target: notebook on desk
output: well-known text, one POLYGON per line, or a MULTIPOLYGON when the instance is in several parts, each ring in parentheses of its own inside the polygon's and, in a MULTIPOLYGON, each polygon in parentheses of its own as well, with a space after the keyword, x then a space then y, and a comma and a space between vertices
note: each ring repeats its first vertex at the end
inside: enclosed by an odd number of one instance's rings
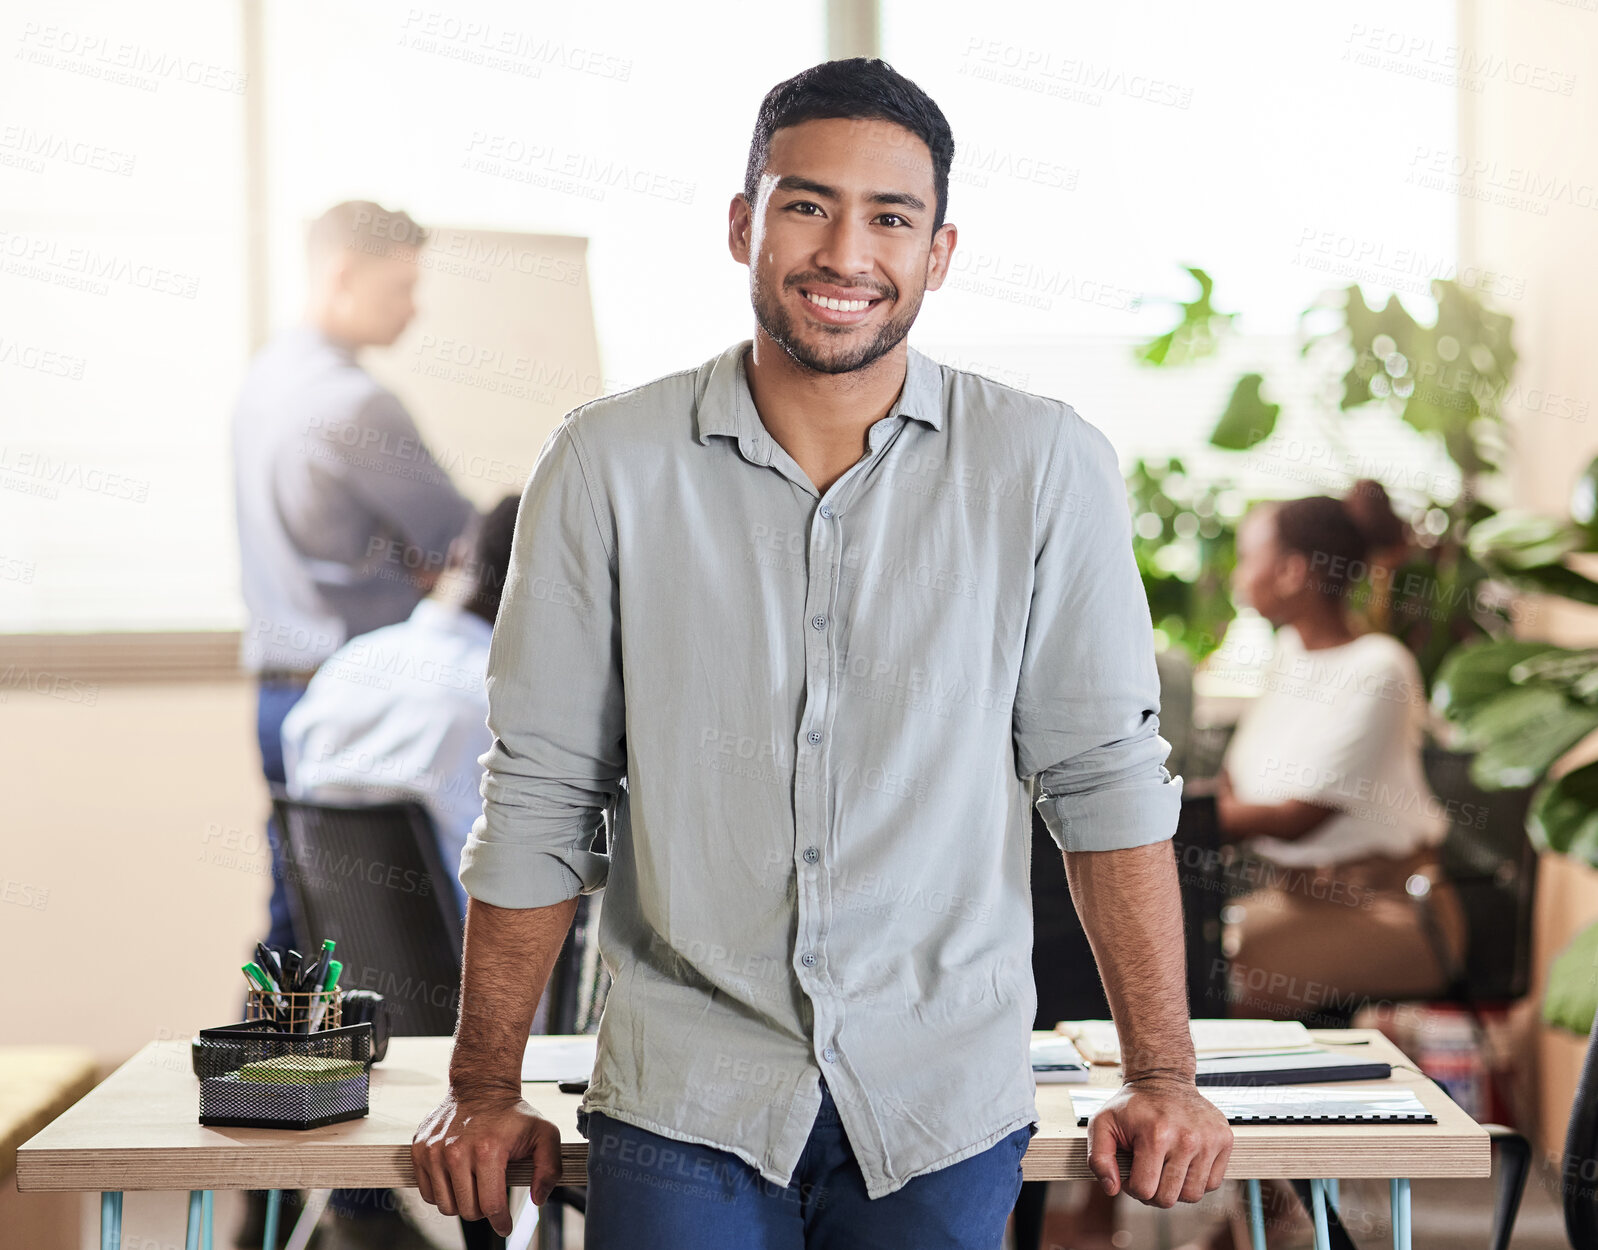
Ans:
MULTIPOLYGON (((1226 1114, 1230 1125, 1361 1124, 1436 1124, 1436 1118, 1422 1103, 1412 1089, 1381 1086, 1353 1086, 1331 1089, 1309 1086, 1280 1086, 1263 1088, 1207 1087, 1200 1092, 1226 1114)), ((1070 1091, 1079 1128, 1116 1092, 1115 1088, 1094 1086, 1070 1091)))
MULTIPOLYGON (((1294 1021, 1197 1019, 1190 1022, 1190 1030, 1198 1058, 1257 1053, 1313 1052, 1320 1049, 1304 1025, 1294 1021)), ((1071 1038, 1086 1058, 1093 1064, 1118 1064, 1120 1060, 1119 1039, 1114 1023, 1108 1020, 1058 1022, 1056 1032, 1071 1038)))
POLYGON ((1200 1058, 1197 1063, 1196 1083, 1200 1086, 1275 1086, 1308 1084, 1325 1082, 1385 1080, 1391 1076, 1391 1064, 1360 1054, 1316 1048, 1308 1051, 1296 1050, 1278 1054, 1245 1054, 1200 1058))
POLYGON ((1086 1083, 1091 1077, 1090 1067, 1070 1040, 1061 1036, 1033 1038, 1030 1045, 1031 1065, 1036 1084, 1061 1083, 1086 1083))

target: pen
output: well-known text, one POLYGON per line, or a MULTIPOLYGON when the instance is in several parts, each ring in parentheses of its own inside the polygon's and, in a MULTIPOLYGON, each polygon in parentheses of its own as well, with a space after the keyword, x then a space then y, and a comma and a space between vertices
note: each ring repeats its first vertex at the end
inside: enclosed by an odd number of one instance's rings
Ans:
POLYGON ((256 949, 257 961, 272 979, 277 989, 286 989, 281 960, 276 949, 267 947, 262 943, 258 943, 256 949))
POLYGON ((332 995, 343 967, 340 961, 334 960, 329 963, 325 980, 318 997, 309 1025, 309 1031, 314 1032, 320 1023, 332 1001, 332 995))
POLYGON ((330 959, 334 942, 330 939, 324 941, 321 948, 307 966, 301 970, 302 988, 314 993, 321 989, 321 980, 325 973, 327 963, 330 959))
POLYGON ((248 979, 255 983, 260 989, 269 995, 275 1008, 274 1015, 274 1023, 283 1009, 284 1004, 275 987, 267 976, 257 964, 250 962, 243 965, 242 970, 248 979))

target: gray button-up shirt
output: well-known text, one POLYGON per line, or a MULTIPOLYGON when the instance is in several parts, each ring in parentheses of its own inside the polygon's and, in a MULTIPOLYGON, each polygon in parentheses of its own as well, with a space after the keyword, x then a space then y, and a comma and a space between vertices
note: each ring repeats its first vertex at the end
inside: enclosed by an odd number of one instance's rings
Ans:
POLYGON ((943 366, 911 349, 904 388, 888 415, 869 427, 866 453, 822 495, 762 424, 747 386, 742 342, 702 366, 575 409, 547 442, 522 498, 509 578, 490 650, 485 806, 464 851, 461 879, 470 895, 500 907, 540 907, 607 885, 599 950, 615 980, 600 1024, 597 1065, 581 1108, 734 1153, 775 1183, 789 1183, 818 1111, 824 1073, 872 1198, 981 1151, 1037 1117, 1027 1044, 1037 1001, 1030 967, 1029 780, 1052 835, 1064 850, 1111 850, 1167 839, 1175 831, 1181 780, 1167 774, 1150 617, 1133 557, 1125 491, 1110 442, 1066 405, 943 366), (607 854, 596 851, 596 834, 609 814, 607 854))
POLYGON ((419 564, 441 569, 452 540, 471 525, 477 514, 432 455, 401 402, 358 364, 352 351, 311 326, 287 329, 261 350, 250 366, 233 417, 233 446, 242 589, 249 615, 241 637, 242 663, 246 669, 313 670, 348 638, 406 619, 423 595, 411 579, 419 564))

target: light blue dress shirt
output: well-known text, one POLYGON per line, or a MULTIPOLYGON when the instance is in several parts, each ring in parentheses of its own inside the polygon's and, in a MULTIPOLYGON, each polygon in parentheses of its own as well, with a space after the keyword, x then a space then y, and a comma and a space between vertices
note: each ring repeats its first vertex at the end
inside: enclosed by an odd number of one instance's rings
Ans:
POLYGON ((280 332, 252 361, 232 416, 232 444, 242 592, 249 616, 241 635, 241 662, 247 670, 311 671, 346 639, 403 620, 423 596, 410 575, 419 562, 440 570, 453 540, 474 524, 478 515, 435 459, 401 402, 360 366, 352 349, 308 325, 280 332))
POLYGON ((742 342, 695 368, 575 409, 548 440, 522 497, 509 576, 490 651, 485 804, 463 855, 462 879, 472 897, 506 908, 542 907, 607 885, 599 948, 614 981, 601 1022, 595 1072, 581 1108, 736 1154, 777 1184, 788 1184, 818 1112, 823 1071, 872 1198, 983 1150, 1037 1117, 1027 1045, 1036 1002, 1030 964, 1029 807, 1034 799, 1062 849, 1099 852, 1169 839, 1176 827, 1181 781, 1167 774, 1150 616, 1133 557, 1127 497, 1110 442, 1068 407, 908 353, 907 380, 889 414, 868 428, 866 453, 822 495, 762 424, 747 386, 742 342))
POLYGON ((416 800, 429 811, 450 888, 464 914, 467 899, 457 877, 463 846, 480 811, 481 757, 491 746, 485 678, 492 628, 481 616, 432 599, 423 599, 404 622, 360 635, 348 642, 323 664, 282 724, 282 736, 288 792, 296 799, 343 804, 416 800))

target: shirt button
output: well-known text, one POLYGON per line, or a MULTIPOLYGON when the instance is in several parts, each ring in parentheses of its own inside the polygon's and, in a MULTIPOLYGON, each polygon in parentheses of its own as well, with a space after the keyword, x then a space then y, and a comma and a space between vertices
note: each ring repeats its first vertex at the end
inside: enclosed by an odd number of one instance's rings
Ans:
POLYGON ((819 744, 822 740, 822 735, 820 731, 812 730, 807 735, 808 741, 812 744, 819 744))
POLYGON ((825 1061, 831 1063, 837 1061, 837 1052, 833 1047, 829 1046, 823 1050, 823 1057, 825 1061))
POLYGON ((819 860, 819 851, 814 847, 807 847, 803 853, 803 858, 806 862, 814 864, 819 860))
POLYGON ((813 967, 817 962, 817 958, 815 954, 811 953, 807 953, 802 956, 802 964, 807 967, 813 967))
POLYGON ((823 504, 819 510, 821 516, 825 519, 831 519, 833 515, 833 511, 830 505, 823 504))
POLYGON ((812 625, 816 630, 820 630, 824 629, 827 623, 827 619, 824 615, 818 614, 812 618, 812 625))

